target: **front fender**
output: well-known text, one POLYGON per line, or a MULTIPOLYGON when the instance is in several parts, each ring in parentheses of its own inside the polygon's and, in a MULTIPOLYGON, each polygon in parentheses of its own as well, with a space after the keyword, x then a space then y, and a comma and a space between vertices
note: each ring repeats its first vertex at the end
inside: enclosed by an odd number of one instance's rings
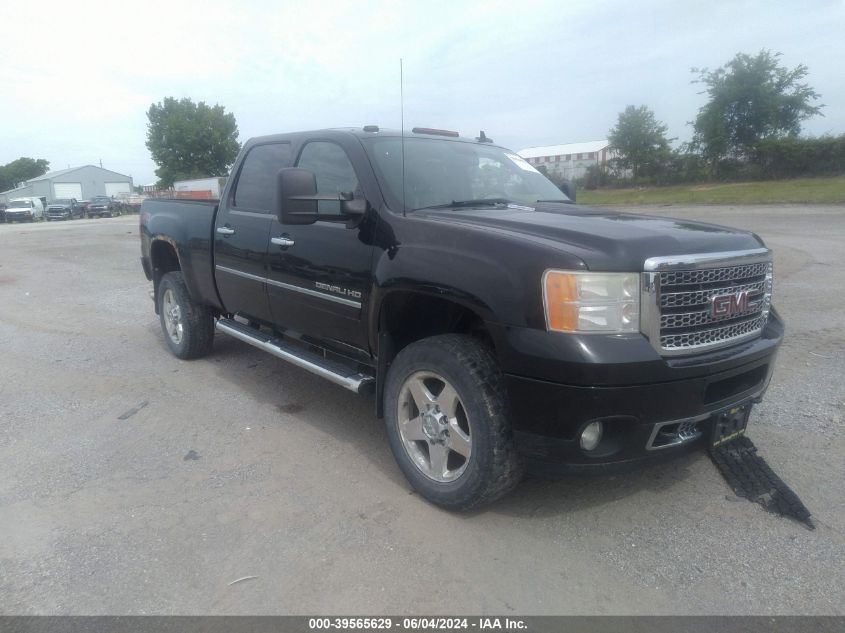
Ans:
POLYGON ((511 292, 519 290, 520 285, 518 275, 487 255, 467 252, 440 246, 407 245, 400 248, 398 254, 392 258, 383 253, 374 266, 374 288, 372 305, 376 315, 383 299, 390 293, 398 291, 410 291, 450 300, 476 312, 485 320, 496 320, 496 314, 502 312, 501 304, 511 292))

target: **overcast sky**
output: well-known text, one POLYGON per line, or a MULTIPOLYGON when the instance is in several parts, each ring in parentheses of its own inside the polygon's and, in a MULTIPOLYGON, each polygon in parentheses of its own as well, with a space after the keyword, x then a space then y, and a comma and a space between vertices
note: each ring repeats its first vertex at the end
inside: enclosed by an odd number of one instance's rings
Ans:
POLYGON ((793 2, 691 1, 580 2, 576 1, 392 2, 276 1, 93 3, 71 0, 42 2, 5 0, 0 7, 3 52, 0 62, 0 165, 22 156, 49 159, 52 169, 96 163, 134 177, 136 185, 154 181, 154 166, 145 145, 147 107, 169 95, 220 104, 236 115, 242 142, 252 136, 287 131, 370 124, 399 128, 399 57, 404 59, 405 126, 439 126, 475 136, 481 128, 497 142, 518 150, 528 146, 604 139, 624 106, 646 104, 669 126, 669 135, 688 141, 691 121, 705 99, 691 83, 691 66, 716 68, 740 52, 757 53, 762 47, 782 52, 784 65, 807 64, 810 84, 822 95, 825 116, 808 120, 804 129, 807 134, 845 133, 845 0, 793 2))

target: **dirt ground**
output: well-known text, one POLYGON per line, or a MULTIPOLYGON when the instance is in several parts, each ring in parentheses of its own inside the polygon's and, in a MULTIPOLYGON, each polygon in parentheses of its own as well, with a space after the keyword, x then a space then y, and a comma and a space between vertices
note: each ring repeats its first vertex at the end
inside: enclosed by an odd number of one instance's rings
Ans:
POLYGON ((789 327, 770 391, 753 413, 749 433, 767 460, 814 513, 815 532, 735 497, 703 452, 625 476, 526 481, 501 502, 469 514, 451 514, 429 505, 412 492, 394 462, 371 402, 232 339, 218 335, 212 356, 192 363, 175 360, 165 347, 139 261, 138 217, 0 227, 0 614, 845 614, 845 301, 845 206, 775 206, 771 207, 660 207, 641 211, 712 221, 755 231, 775 250, 775 304, 789 327))

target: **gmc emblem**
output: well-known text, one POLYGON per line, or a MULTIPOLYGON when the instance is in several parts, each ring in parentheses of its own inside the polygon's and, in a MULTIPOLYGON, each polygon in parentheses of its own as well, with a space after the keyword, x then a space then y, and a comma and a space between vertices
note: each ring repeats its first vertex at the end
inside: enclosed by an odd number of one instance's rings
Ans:
POLYGON ((727 317, 746 312, 750 308, 749 291, 742 291, 730 294, 713 295, 710 300, 711 304, 711 315, 714 317, 727 317))

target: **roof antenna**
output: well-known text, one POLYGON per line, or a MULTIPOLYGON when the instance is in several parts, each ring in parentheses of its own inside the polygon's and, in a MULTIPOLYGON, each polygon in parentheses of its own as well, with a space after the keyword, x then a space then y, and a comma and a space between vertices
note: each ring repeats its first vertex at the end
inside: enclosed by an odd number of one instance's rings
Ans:
POLYGON ((400 57, 400 127, 402 171, 402 193, 403 217, 405 217, 407 208, 406 204, 405 185, 405 157, 404 134, 404 105, 403 82, 403 61, 400 57))
POLYGON ((484 131, 482 129, 479 136, 474 139, 480 143, 493 143, 493 139, 490 138, 486 136, 484 131))

